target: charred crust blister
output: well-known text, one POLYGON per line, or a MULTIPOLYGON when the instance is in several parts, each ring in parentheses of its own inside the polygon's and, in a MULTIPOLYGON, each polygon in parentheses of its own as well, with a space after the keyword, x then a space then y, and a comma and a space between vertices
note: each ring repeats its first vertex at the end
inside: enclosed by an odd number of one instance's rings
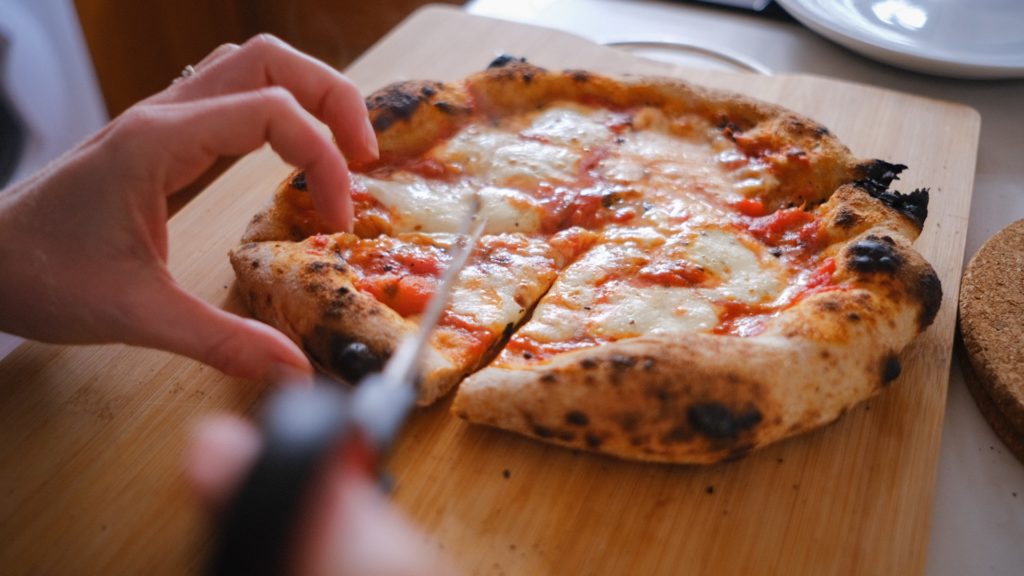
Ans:
POLYGON ((385 131, 395 123, 412 117, 420 105, 435 95, 441 84, 435 83, 407 82, 389 86, 367 99, 367 108, 371 111, 372 125, 377 132, 385 131))
POLYGON ((322 272, 328 268, 329 264, 325 262, 320 261, 316 261, 308 264, 306 268, 307 272, 311 274, 318 274, 322 272))
POLYGON ((889 190, 891 183, 899 178, 899 174, 908 167, 902 164, 894 164, 879 160, 874 160, 861 166, 860 170, 862 178, 855 183, 865 190, 874 198, 911 220, 920 228, 927 218, 929 199, 929 189, 921 188, 905 194, 894 190, 889 190))
POLYGON ((902 367, 899 358, 894 354, 888 356, 883 360, 882 373, 882 381, 883 385, 888 385, 899 377, 902 371, 902 367))
POLYGON ((884 191, 872 195, 886 205, 913 221, 919 228, 923 226, 928 214, 929 196, 929 189, 921 188, 906 194, 896 191, 884 191))
POLYGON ((347 381, 353 384, 357 383, 369 374, 380 371, 383 367, 386 359, 376 354, 364 343, 350 340, 338 335, 333 335, 330 340, 329 350, 330 354, 330 366, 347 381))
POLYGON ((902 164, 894 164, 881 160, 876 159, 861 165, 860 166, 861 180, 857 181, 858 185, 866 190, 874 196, 887 190, 893 181, 899 179, 899 174, 908 168, 902 164))
POLYGON ((836 226, 843 229, 849 229, 856 225, 859 222, 860 218, 859 214, 850 208, 845 206, 838 209, 833 221, 836 226))
POLYGON ((922 331, 926 328, 931 325, 935 318, 941 305, 942 293, 941 283, 935 271, 929 268, 921 276, 918 284, 919 298, 922 308, 918 319, 919 329, 922 331))
POLYGON ((637 357, 620 354, 616 354, 609 357, 609 360, 613 368, 619 369, 624 368, 633 368, 637 363, 637 357))
POLYGON ((763 419, 761 412, 755 408, 737 411, 717 402, 691 404, 687 411, 687 421, 694 430, 712 440, 732 440, 757 426, 763 419))
POLYGON ((567 70, 566 72, 573 81, 579 83, 583 83, 587 82, 591 79, 591 75, 589 72, 582 70, 567 70))
POLYGON ((903 264, 903 259, 897 251, 893 239, 887 236, 869 235, 850 246, 848 250, 848 266, 854 271, 867 273, 880 272, 894 272, 903 264))
POLYGON ((507 54, 501 54, 491 61, 487 67, 487 69, 501 68, 513 63, 526 63, 526 59, 522 57, 517 57, 507 54))
POLYGON ((590 421, 586 413, 579 410, 572 410, 566 413, 565 418, 566 423, 575 426, 587 426, 590 421))
POLYGON ((456 113, 459 109, 454 105, 446 101, 438 101, 433 104, 436 109, 445 114, 451 115, 456 113))
POLYGON ((307 191, 308 187, 306 177, 306 173, 303 171, 298 171, 292 178, 290 182, 290 186, 295 189, 299 191, 307 191))

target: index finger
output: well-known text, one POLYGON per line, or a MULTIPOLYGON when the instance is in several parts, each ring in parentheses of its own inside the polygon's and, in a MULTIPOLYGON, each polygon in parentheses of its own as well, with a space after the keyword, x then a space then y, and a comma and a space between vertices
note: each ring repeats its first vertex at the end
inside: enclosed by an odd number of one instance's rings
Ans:
POLYGON ((376 135, 369 121, 365 102, 358 88, 341 73, 270 35, 259 35, 237 48, 222 51, 216 58, 207 58, 192 77, 176 83, 151 101, 155 103, 182 102, 275 86, 279 86, 291 92, 300 105, 328 126, 339 146, 350 159, 363 162, 372 161, 378 157, 376 135))

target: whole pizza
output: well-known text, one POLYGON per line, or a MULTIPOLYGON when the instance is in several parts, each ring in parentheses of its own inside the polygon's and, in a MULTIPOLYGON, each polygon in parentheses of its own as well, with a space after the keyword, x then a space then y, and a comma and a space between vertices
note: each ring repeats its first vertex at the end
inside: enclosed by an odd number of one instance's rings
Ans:
POLYGON ((582 71, 551 72, 512 57, 500 57, 486 70, 455 83, 410 81, 392 84, 366 100, 380 145, 380 161, 353 167, 354 233, 331 233, 316 217, 301 171, 282 183, 269 206, 253 218, 239 246, 230 253, 242 296, 253 314, 293 338, 321 370, 351 384, 381 367, 404 335, 414 330, 446 264, 470 196, 481 200, 487 229, 459 277, 423 364, 418 401, 428 405, 457 388, 451 409, 459 418, 520 433, 546 442, 638 460, 704 464, 738 457, 762 445, 824 425, 900 376, 900 351, 935 319, 942 291, 934 270, 911 246, 927 217, 928 191, 890 191, 903 165, 857 158, 823 126, 775 105, 663 78, 616 79, 582 71))

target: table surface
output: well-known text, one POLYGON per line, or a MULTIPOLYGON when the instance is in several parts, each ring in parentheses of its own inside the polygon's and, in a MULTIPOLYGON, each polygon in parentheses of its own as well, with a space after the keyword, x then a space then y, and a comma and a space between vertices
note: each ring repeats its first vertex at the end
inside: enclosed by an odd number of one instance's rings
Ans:
MULTIPOLYGON (((1024 81, 969 81, 948 79, 909 72, 871 61, 821 38, 798 24, 688 3, 616 0, 531 0, 527 1, 477 0, 467 5, 468 12, 562 29, 599 42, 651 42, 687 45, 721 53, 774 73, 807 73, 839 78, 968 105, 982 113, 982 128, 964 264, 991 235, 1024 215, 1024 81)), ((1019 574, 1024 558, 1024 466, 1000 443, 982 418, 966 388, 958 362, 953 361, 941 449, 939 475, 926 573, 930 576, 1019 574)), ((692 51, 665 49, 648 52, 652 58, 672 58, 676 63, 730 68, 733 64, 692 51)))

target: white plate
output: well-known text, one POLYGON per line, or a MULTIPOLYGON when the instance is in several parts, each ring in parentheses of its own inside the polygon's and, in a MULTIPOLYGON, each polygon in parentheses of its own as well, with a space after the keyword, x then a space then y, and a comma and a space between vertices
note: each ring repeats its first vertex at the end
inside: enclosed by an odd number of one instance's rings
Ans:
POLYGON ((788 13, 812 30, 866 56, 904 68, 938 75, 965 78, 1024 78, 1024 0, 776 0, 788 13))

